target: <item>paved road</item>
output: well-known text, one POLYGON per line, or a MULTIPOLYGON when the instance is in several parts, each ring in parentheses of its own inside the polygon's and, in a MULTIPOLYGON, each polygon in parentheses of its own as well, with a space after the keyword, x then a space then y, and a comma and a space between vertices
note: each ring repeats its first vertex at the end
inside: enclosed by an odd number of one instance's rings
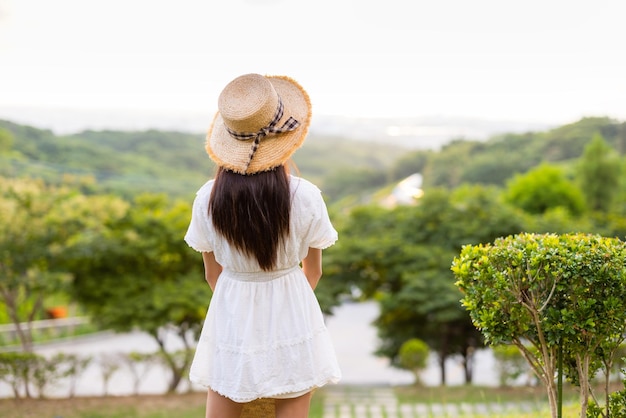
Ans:
MULTIPOLYGON (((413 376, 409 372, 390 367, 387 359, 373 356, 378 341, 375 327, 371 325, 378 315, 378 306, 374 301, 363 303, 346 303, 337 309, 334 315, 327 319, 327 325, 331 333, 339 359, 343 374, 342 384, 388 385, 409 384, 413 382, 413 376)), ((478 350, 476 354, 476 371, 473 382, 478 385, 491 386, 497 385, 498 379, 495 371, 494 360, 490 350, 478 350)), ((446 364, 446 382, 450 385, 464 384, 464 371, 459 362, 454 360, 449 360, 446 364)), ((422 375, 422 382, 427 385, 437 385, 441 383, 439 367, 435 356, 431 356, 429 365, 422 375)))
MULTIPOLYGON (((338 308, 333 316, 327 319, 328 328, 332 335, 343 374, 341 385, 371 385, 386 386, 412 383, 413 379, 410 373, 390 367, 386 359, 376 357, 372 354, 376 346, 376 330, 370 323, 377 317, 378 308, 374 302, 365 303, 347 303, 338 308)), ((151 337, 141 331, 123 334, 104 333, 94 338, 82 339, 66 343, 42 346, 37 349, 40 354, 51 355, 57 352, 74 353, 95 358, 116 353, 141 352, 156 352, 158 347, 151 337)), ((77 387, 76 395, 101 395, 104 391, 101 370, 98 363, 94 361, 80 378, 77 387)), ((140 393, 161 393, 165 391, 169 372, 159 367, 152 367, 141 383, 140 393)), ((476 384, 491 385, 497 383, 493 368, 493 359, 487 351, 480 351, 477 358, 476 384)), ((123 395, 132 393, 133 379, 129 371, 122 367, 111 378, 108 385, 108 394, 123 395)), ((462 368, 456 363, 451 361, 448 365, 447 384, 459 384, 463 382, 462 368)), ((434 358, 422 377, 426 385, 439 385, 439 371, 434 358)), ((66 396, 69 389, 69 382, 62 382, 49 392, 47 396, 66 396)), ((174 350, 182 347, 176 336, 172 336, 168 341, 168 349, 174 350)), ((10 389, 6 384, 0 382, 0 397, 12 396, 10 389)))

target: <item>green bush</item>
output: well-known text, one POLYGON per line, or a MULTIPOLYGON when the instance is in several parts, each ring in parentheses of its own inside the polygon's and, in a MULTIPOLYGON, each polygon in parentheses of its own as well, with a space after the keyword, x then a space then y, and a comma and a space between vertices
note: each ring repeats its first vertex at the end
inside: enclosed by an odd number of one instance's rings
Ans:
POLYGON ((5 382, 10 385, 14 393, 15 398, 20 398, 23 394, 27 397, 31 397, 29 386, 30 381, 34 371, 43 357, 31 352, 8 352, 4 353, 0 352, 0 380, 5 382))
POLYGON ((426 368, 427 362, 429 355, 429 347, 425 342, 417 338, 413 338, 403 343, 399 351, 399 365, 403 368, 412 372, 415 377, 415 384, 421 384, 420 372, 426 368))
MULTIPOLYGON (((587 411, 587 418, 626 418, 626 379, 623 380, 625 388, 620 391, 614 392, 609 395, 609 416, 605 415, 605 409, 593 401, 589 404, 587 411)), ((626 373, 626 371, 622 372, 626 373)))
MULTIPOLYGON (((586 234, 523 234, 496 239, 492 244, 466 245, 451 266, 463 295, 462 303, 469 312, 475 326, 480 329, 489 344, 515 344, 546 387, 552 415, 557 412, 557 389, 553 378, 557 373, 558 350, 563 349, 563 371, 570 380, 580 386, 581 417, 585 415, 591 389, 590 380, 599 368, 605 368, 623 341, 626 329, 626 244, 618 239, 586 234)), ((609 393, 607 380, 604 393, 609 393)))

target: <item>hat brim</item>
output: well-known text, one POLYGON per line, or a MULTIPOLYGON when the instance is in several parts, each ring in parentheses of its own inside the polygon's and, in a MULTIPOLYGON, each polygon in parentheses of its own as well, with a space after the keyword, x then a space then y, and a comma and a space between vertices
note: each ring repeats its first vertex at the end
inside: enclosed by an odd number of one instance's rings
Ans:
POLYGON ((305 90, 294 80, 285 76, 265 76, 271 83, 283 102, 285 111, 283 117, 277 126, 290 117, 294 118, 301 124, 298 128, 292 131, 264 137, 246 171, 246 169, 253 140, 243 141, 235 139, 228 133, 221 115, 217 112, 207 134, 205 148, 209 156, 217 165, 232 171, 244 174, 251 174, 269 170, 285 163, 298 148, 302 146, 308 132, 311 119, 311 105, 309 97, 305 90))

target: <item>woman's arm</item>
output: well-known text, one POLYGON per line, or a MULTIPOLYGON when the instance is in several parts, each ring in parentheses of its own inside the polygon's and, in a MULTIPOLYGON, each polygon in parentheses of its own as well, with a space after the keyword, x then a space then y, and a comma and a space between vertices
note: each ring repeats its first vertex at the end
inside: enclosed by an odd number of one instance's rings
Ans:
POLYGON ((302 269, 312 289, 315 290, 316 287, 322 275, 322 250, 315 248, 309 248, 308 254, 302 261, 302 269))
POLYGON ((204 263, 205 275, 205 279, 209 285, 212 291, 214 291, 218 278, 222 271, 222 267, 215 259, 214 252, 203 252, 202 255, 204 263))

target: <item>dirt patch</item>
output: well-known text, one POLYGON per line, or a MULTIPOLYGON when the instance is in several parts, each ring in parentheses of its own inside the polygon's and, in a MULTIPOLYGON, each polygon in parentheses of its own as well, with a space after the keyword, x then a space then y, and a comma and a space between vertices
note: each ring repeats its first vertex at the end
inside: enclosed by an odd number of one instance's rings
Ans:
POLYGON ((70 418, 83 416, 86 412, 99 411, 103 412, 100 416, 105 417, 107 412, 122 411, 133 411, 133 415, 137 416, 156 411, 166 412, 171 411, 174 417, 175 411, 190 410, 196 407, 203 410, 206 398, 206 393, 190 393, 188 394, 156 395, 93 397, 77 397, 70 399, 0 399, 0 417, 7 418, 40 418, 44 417, 57 418, 70 418))

